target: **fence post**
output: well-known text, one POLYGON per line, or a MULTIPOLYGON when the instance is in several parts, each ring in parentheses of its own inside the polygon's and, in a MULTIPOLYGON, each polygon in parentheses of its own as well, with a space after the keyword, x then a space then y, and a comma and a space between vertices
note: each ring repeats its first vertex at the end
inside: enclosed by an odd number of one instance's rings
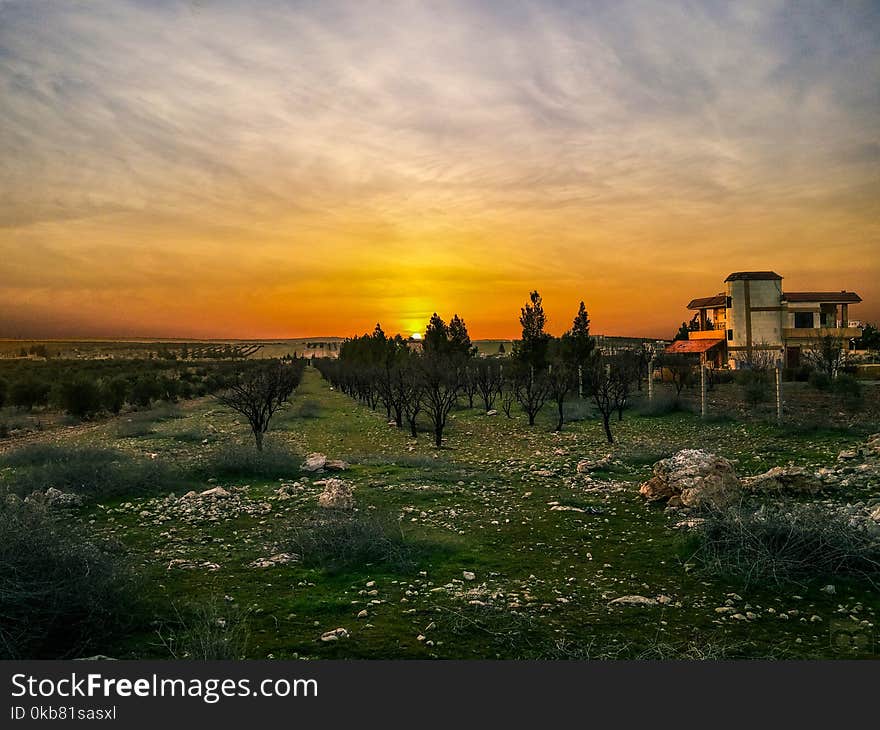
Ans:
POLYGON ((700 376, 701 398, 701 417, 706 419, 707 413, 707 388, 706 367, 704 363, 700 363, 700 376))
POLYGON ((579 399, 583 399, 583 370, 582 365, 578 365, 578 395, 579 399))
POLYGON ((775 370, 776 398, 777 424, 781 425, 783 421, 783 411, 782 388, 782 369, 780 365, 775 370))
POLYGON ((648 392, 649 403, 653 403, 654 397, 654 385, 653 381, 654 367, 654 359, 653 357, 649 360, 648 367, 648 376, 647 380, 648 392))

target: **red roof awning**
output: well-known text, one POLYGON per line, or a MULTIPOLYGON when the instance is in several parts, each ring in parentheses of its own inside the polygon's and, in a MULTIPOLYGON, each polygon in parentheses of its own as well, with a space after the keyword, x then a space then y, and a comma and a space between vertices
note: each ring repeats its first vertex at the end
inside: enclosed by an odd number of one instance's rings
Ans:
POLYGON ((676 340, 666 347, 665 352, 671 354, 696 353, 704 353, 723 343, 723 339, 699 339, 695 340, 676 340))

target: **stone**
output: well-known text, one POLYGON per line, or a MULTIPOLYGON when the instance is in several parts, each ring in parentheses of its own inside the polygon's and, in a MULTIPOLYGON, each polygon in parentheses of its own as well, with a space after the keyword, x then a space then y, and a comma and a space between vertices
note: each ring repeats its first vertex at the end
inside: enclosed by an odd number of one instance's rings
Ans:
POLYGON ((366 609, 362 609, 357 615, 357 619, 363 619, 368 617, 368 612, 366 609))
POLYGON ((657 605, 657 601, 655 599, 639 595, 626 595, 614 599, 609 602, 609 605, 620 605, 629 606, 648 607, 657 605))
POLYGON ((769 492, 782 492, 804 494, 813 494, 819 492, 822 488, 822 482, 817 474, 802 467, 781 467, 777 466, 759 475, 748 477, 744 477, 741 481, 743 488, 750 491, 769 492))
POLYGON ((640 494, 649 501, 670 500, 677 497, 681 500, 681 506, 690 508, 707 507, 721 509, 737 502, 741 495, 740 482, 730 461, 722 457, 703 450, 685 449, 666 459, 661 460, 654 465, 652 478, 640 486, 640 494))
POLYGON ((474 581, 476 577, 474 573, 469 571, 463 571, 463 579, 467 581, 474 581))
POLYGON ((343 460, 335 459, 328 459, 325 463, 324 468, 331 471, 343 471, 349 469, 349 464, 343 460))
POLYGON ((830 595, 834 595, 836 593, 836 589, 835 585, 831 584, 829 584, 825 586, 820 590, 823 592, 830 595))
POLYGON ((301 466, 301 471, 314 472, 324 469, 327 459, 325 455, 317 452, 314 452, 307 455, 306 459, 301 466))
POLYGON ((199 496, 208 497, 225 498, 230 496, 229 492, 221 486, 215 487, 201 492, 199 496))
POLYGON ((593 460, 585 459, 578 462, 576 470, 578 474, 589 473, 593 471, 608 468, 612 462, 612 455, 609 454, 599 459, 593 460))
POLYGON ((354 500, 351 486, 339 479, 331 478, 323 482, 324 489, 318 497, 318 505, 323 508, 334 509, 353 509, 354 505, 354 500))
POLYGON ((250 564, 250 567, 255 568, 267 568, 299 561, 299 556, 295 554, 285 553, 279 553, 268 557, 257 559, 250 564))
POLYGON ((340 639, 344 639, 349 637, 349 632, 344 628, 340 627, 322 634, 320 638, 321 642, 330 642, 337 641, 340 639))
POLYGON ((74 507, 83 505, 83 500, 81 496, 73 493, 65 493, 53 487, 49 487, 46 491, 44 496, 45 502, 49 507, 74 507))
POLYGON ((493 409, 486 411, 486 416, 496 416, 498 412, 494 409, 493 409))

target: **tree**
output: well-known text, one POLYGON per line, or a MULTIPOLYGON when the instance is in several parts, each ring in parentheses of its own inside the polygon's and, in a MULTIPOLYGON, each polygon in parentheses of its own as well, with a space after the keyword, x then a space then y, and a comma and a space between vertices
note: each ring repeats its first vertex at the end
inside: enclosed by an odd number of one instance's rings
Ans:
POLYGON ((505 345, 503 341, 499 343, 498 354, 502 355, 506 353, 505 345))
POLYGON ((807 363, 817 371, 832 379, 836 378, 838 374, 846 364, 847 358, 847 352, 844 340, 840 337, 833 335, 827 335, 814 338, 803 353, 807 363))
POLYGON ((876 325, 869 323, 864 326, 861 335, 858 339, 858 343, 861 349, 872 351, 876 351, 880 350, 880 332, 876 325))
POLYGON ((659 360, 660 367, 668 372, 671 380, 676 391, 676 401, 679 397, 684 387, 689 387, 693 384, 695 375, 695 362, 693 357, 685 354, 673 354, 664 354, 659 360))
POLYGON ((464 358, 473 357, 476 352, 476 348, 472 345, 466 325, 463 319, 458 314, 454 314, 450 321, 447 329, 448 343, 448 348, 451 354, 464 358))
POLYGON ((483 400, 483 404, 486 411, 492 410, 495 401, 497 397, 501 392, 503 384, 503 371, 501 365, 494 363, 490 360, 481 360, 476 363, 474 376, 477 388, 483 400))
POLYGON ((440 357, 448 353, 449 349, 449 330, 443 319, 434 311, 425 330, 423 341, 423 352, 426 356, 433 357, 440 357))
POLYGON ((514 380, 514 395, 528 418, 529 426, 534 426, 536 416, 544 406, 550 394, 550 381, 546 374, 540 371, 536 372, 530 365, 521 362, 516 369, 514 380))
POLYGON ((551 336, 544 331, 546 320, 541 297, 538 291, 532 291, 529 297, 530 301, 521 310, 520 322, 522 329, 521 340, 514 347, 515 355, 518 360, 530 368, 534 372, 540 372, 546 367, 547 353, 551 336))
POLYGON ((261 364, 244 372, 239 371, 233 382, 227 391, 216 396, 218 401, 246 418, 254 435, 257 450, 262 452, 264 435, 267 431, 272 417, 294 391, 300 380, 303 367, 299 361, 289 366, 275 361, 268 364, 261 364))
POLYGON ((51 388, 48 383, 28 375, 14 382, 9 388, 9 401, 12 406, 29 411, 35 407, 47 405, 51 388))
POLYGON ((549 395, 557 405, 557 420, 556 431, 562 431, 564 422, 564 403, 567 396, 577 382, 577 373, 569 363, 560 360, 553 363, 548 371, 547 377, 549 388, 549 395))
POLYGON ((583 374, 595 349, 595 341, 590 334, 590 322, 584 302, 581 301, 571 329, 564 333, 561 339, 562 357, 572 365, 573 373, 577 380, 579 396, 582 396, 582 386, 583 374))
POLYGON ((82 376, 75 379, 61 383, 58 390, 58 402, 63 410, 74 417, 85 419, 100 411, 102 407, 101 391, 97 383, 88 377, 82 376))
POLYGON ((689 334, 690 330, 686 322, 682 322, 678 331, 673 338, 673 341, 685 340, 689 340, 689 334))
POLYGON ((456 403, 460 389, 461 378, 456 364, 451 358, 431 356, 426 353, 419 359, 421 382, 421 404, 432 425, 435 445, 439 449, 442 445, 442 439, 447 420, 448 414, 456 403))

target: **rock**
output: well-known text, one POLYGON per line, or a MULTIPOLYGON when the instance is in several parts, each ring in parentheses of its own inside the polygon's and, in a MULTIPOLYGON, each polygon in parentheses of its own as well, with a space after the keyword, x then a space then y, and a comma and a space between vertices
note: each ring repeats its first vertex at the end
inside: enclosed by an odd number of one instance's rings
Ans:
POLYGON ((741 492, 740 482, 731 463, 727 459, 703 450, 686 449, 678 452, 671 457, 657 462, 653 470, 654 476, 640 486, 640 494, 650 501, 668 500, 679 497, 682 506, 692 508, 700 507, 723 508, 732 504, 739 500, 741 492))
POLYGON ((473 572, 467 571, 463 571, 463 579, 467 581, 474 581, 475 579, 475 575, 473 572))
POLYGON ((609 605, 620 605, 646 607, 658 605, 655 599, 639 595, 626 595, 614 599, 609 602, 609 605))
POLYGON ((486 411, 486 416, 496 416, 498 412, 494 409, 493 409, 486 411))
POLYGON ((770 492, 783 492, 813 494, 822 489, 822 483, 817 474, 802 467, 773 467, 765 473, 749 477, 744 477, 741 481, 743 488, 751 491, 770 492))
POLYGON ((834 584, 829 584, 820 589, 822 592, 833 596, 836 592, 836 588, 834 584))
POLYGON ((852 460, 858 458, 858 452, 855 450, 844 450, 839 453, 837 458, 842 461, 845 460, 852 460))
POLYGON ((585 459, 578 462, 576 469, 578 474, 589 473, 596 470, 604 469, 610 466, 612 462, 612 455, 608 454, 600 459, 594 460, 585 459))
POLYGON ((323 508, 334 509, 352 509, 354 506, 354 500, 351 487, 341 480, 333 478, 324 481, 324 488, 318 499, 318 505, 323 508))
POLYGON ((44 496, 45 502, 49 507, 70 507, 81 506, 83 502, 82 496, 72 493, 65 493, 53 487, 49 487, 46 491, 44 496))
POLYGON ((362 609, 357 615, 357 619, 363 619, 368 617, 368 612, 366 609, 362 609))
POLYGON ((325 469, 333 471, 343 471, 349 469, 349 464, 343 460, 336 459, 326 460, 324 467, 325 469))
POLYGON ((876 522, 880 522, 880 505, 870 512, 869 517, 876 522))
POLYGON ((299 556, 295 554, 285 553, 279 553, 269 557, 257 559, 250 564, 250 567, 255 568, 267 568, 299 561, 299 556))
POLYGON ((325 467, 327 460, 326 455, 316 452, 314 452, 307 455, 306 459, 301 467, 301 471, 315 472, 321 470, 325 467))
POLYGON ((196 498, 199 496, 199 493, 193 490, 190 490, 181 497, 182 500, 186 500, 196 498))
POLYGON ((349 632, 344 628, 340 627, 322 634, 320 638, 321 642, 329 642, 336 641, 340 639, 344 639, 349 637, 349 632))
POLYGON ((200 496, 206 497, 210 497, 225 498, 230 496, 229 492, 221 486, 215 487, 201 492, 200 496))

